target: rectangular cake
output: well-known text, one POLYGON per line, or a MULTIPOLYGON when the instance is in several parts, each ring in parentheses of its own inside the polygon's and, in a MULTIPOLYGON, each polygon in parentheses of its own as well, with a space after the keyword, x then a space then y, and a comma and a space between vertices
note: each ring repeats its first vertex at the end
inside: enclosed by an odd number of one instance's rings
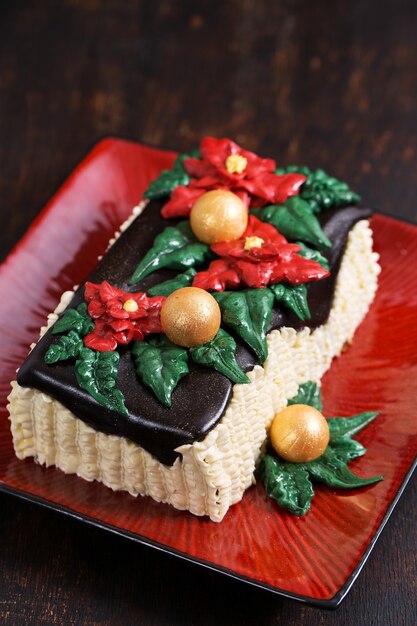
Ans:
POLYGON ((358 204, 358 198, 346 185, 322 172, 293 167, 277 171, 274 161, 257 157, 228 140, 205 139, 197 156, 184 155, 147 190, 147 199, 135 208, 86 282, 65 294, 19 372, 8 401, 15 453, 20 458, 34 457, 37 462, 134 495, 148 495, 157 500, 218 522, 254 481, 254 472, 273 418, 307 381, 319 381, 334 359, 351 340, 374 298, 379 270, 377 255, 373 252, 369 210, 358 204), (166 339, 158 317, 168 295, 190 285, 212 293, 221 310, 221 330, 201 348, 197 345, 174 345, 166 339), (208 244, 197 237, 186 221, 197 202, 206 193, 217 190, 235 194, 251 214, 242 234, 224 244, 221 235, 227 225, 221 224, 219 243, 208 244), (278 233, 268 240, 271 227, 278 233))

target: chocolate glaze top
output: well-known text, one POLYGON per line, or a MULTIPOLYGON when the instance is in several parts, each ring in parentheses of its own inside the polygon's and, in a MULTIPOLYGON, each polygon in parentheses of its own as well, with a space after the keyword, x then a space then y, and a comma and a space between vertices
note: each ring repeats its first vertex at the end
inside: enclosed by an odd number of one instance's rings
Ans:
MULTIPOLYGON (((190 360, 188 375, 181 379, 172 396, 172 408, 164 407, 147 387, 137 378, 129 349, 122 349, 116 387, 122 391, 129 414, 125 416, 105 408, 77 385, 72 362, 60 362, 51 366, 44 363, 44 356, 49 346, 57 340, 49 330, 30 354, 20 369, 17 379, 20 385, 34 387, 56 398, 74 414, 96 430, 130 439, 149 451, 164 464, 171 465, 178 456, 175 447, 203 439, 222 417, 231 396, 232 382, 217 371, 198 366, 190 360)), ((175 272, 164 270, 156 272, 133 287, 128 285, 128 280, 139 261, 152 245, 156 235, 167 226, 167 221, 160 216, 161 202, 151 202, 142 213, 114 244, 87 279, 95 284, 105 280, 123 290, 132 292, 145 291, 154 285, 175 276, 175 272)), ((312 328, 322 325, 326 321, 331 307, 336 279, 349 231, 357 221, 368 218, 372 212, 362 207, 347 207, 321 213, 319 218, 325 232, 333 244, 331 250, 327 253, 331 274, 328 278, 308 284, 308 301, 312 316, 310 320, 303 321, 286 309, 275 305, 269 331, 286 325, 298 329, 305 326, 312 328)), ((238 362, 244 371, 252 369, 256 363, 254 355, 235 337, 238 346, 236 356, 238 362)), ((71 309, 83 301, 84 283, 77 290, 71 303, 71 309)))

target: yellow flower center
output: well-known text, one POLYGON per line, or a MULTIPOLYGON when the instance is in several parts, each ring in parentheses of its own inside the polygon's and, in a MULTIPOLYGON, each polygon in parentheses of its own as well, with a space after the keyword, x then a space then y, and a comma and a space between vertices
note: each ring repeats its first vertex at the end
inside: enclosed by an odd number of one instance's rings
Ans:
POLYGON ((132 299, 129 299, 125 301, 123 305, 123 309, 128 312, 136 312, 138 309, 139 308, 137 303, 136 301, 132 299))
POLYGON ((225 162, 225 165, 228 172, 232 174, 239 174, 243 173, 247 166, 247 159, 243 156, 238 154, 234 154, 228 156, 225 162))
POLYGON ((249 251, 253 248, 260 248, 264 242, 265 241, 261 238, 256 236, 251 236, 253 237, 247 237, 245 238, 244 249, 245 251, 249 251))

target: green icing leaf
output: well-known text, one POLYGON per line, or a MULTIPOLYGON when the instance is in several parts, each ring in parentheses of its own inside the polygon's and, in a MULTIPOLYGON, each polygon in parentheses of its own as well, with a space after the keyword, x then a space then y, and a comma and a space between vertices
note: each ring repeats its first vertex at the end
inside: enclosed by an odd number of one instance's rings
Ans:
POLYGON ((330 431, 331 441, 334 437, 345 436, 353 436, 374 420, 378 416, 378 412, 364 412, 351 417, 335 417, 327 419, 330 431))
POLYGON ((302 516, 309 510, 314 493, 313 487, 306 469, 301 465, 293 464, 268 455, 262 457, 259 468, 260 477, 265 486, 266 491, 268 495, 276 500, 278 504, 292 513, 298 516, 302 516))
POLYGON ((157 270, 164 268, 168 268, 178 270, 188 269, 212 257, 212 253, 208 245, 198 241, 191 229, 190 225, 188 220, 180 222, 177 226, 170 226, 166 228, 155 238, 153 246, 146 254, 135 270, 129 281, 132 285, 138 282, 146 276, 157 270))
POLYGON ((350 190, 349 186, 345 183, 329 175, 321 169, 313 171, 306 167, 302 167, 291 165, 284 168, 281 168, 276 171, 277 174, 296 173, 304 174, 307 178, 300 190, 300 197, 307 201, 314 212, 318 212, 323 209, 328 209, 334 207, 340 207, 358 203, 360 200, 360 196, 350 190))
POLYGON ((165 336, 161 336, 144 341, 136 342, 132 349, 132 353, 135 363, 137 374, 144 384, 151 388, 160 402, 166 406, 170 407, 172 402, 171 396, 173 391, 181 378, 188 373, 188 369, 187 360, 188 356, 186 350, 171 343, 165 336))
POLYGON ((159 176, 159 177, 152 181, 144 194, 144 197, 151 200, 161 198, 167 196, 178 186, 186 186, 189 184, 190 178, 184 167, 183 162, 186 158, 195 157, 199 157, 201 153, 198 150, 180 155, 175 161, 171 170, 163 170, 159 176))
POLYGON ((320 389, 319 385, 315 382, 309 381, 299 386, 298 390, 297 395, 292 398, 288 401, 288 405, 299 404, 303 404, 311 406, 321 412, 322 412, 322 405, 320 389))
POLYGON ((235 357, 236 343, 232 337, 224 330, 220 329, 214 339, 203 345, 194 347, 190 349, 190 354, 194 362, 203 366, 215 369, 236 383, 246 383, 250 382, 248 378, 236 361, 235 357))
POLYGON ((281 283, 282 284, 271 285, 269 287, 274 294, 277 301, 284 304, 288 308, 294 312, 301 320, 309 319, 311 316, 307 299, 307 288, 305 284, 295 285, 288 285, 281 283))
POLYGON ((79 304, 76 309, 69 309, 64 314, 52 327, 52 333, 57 334, 66 332, 73 330, 79 335, 83 337, 94 330, 94 323, 88 313, 87 304, 84 302, 79 304))
POLYGON ((346 488, 355 488, 373 484, 383 479, 382 475, 370 478, 360 478, 351 473, 344 460, 338 456, 337 452, 332 447, 330 443, 325 452, 316 460, 303 464, 311 476, 317 480, 331 487, 346 488))
POLYGON ((302 242, 300 241, 295 242, 301 247, 301 250, 297 253, 307 259, 316 261, 318 263, 325 269, 329 271, 330 267, 327 258, 323 255, 317 250, 311 248, 302 242))
POLYGON ((379 413, 373 412, 366 412, 350 417, 335 417, 327 419, 330 432, 330 445, 339 457, 346 462, 364 454, 366 450, 363 445, 350 438, 376 418, 379 413))
POLYGON ((317 218, 307 202, 299 196, 288 198, 282 205, 271 205, 258 209, 253 209, 252 213, 257 217, 263 221, 271 224, 276 227, 279 232, 290 241, 295 241, 300 240, 313 245, 320 249, 330 248, 332 244, 323 231, 317 218))
POLYGON ((365 454, 366 450, 363 445, 347 436, 342 436, 338 437, 333 437, 331 440, 331 446, 334 451, 340 459, 347 463, 347 462, 365 454))
POLYGON ((262 363, 267 359, 267 350, 266 333, 271 319, 274 300, 274 294, 268 289, 249 289, 236 292, 230 291, 221 292, 212 294, 217 301, 220 307, 222 315, 222 321, 226 326, 230 326, 253 350, 262 363))
POLYGON ((50 345, 45 354, 44 359, 47 364, 50 365, 62 360, 66 360, 79 357, 80 352, 84 347, 82 339, 76 331, 70 330, 68 334, 59 338, 59 340, 56 344, 50 345))
POLYGON ((148 290, 148 294, 152 296, 169 296, 173 292, 178 289, 189 286, 192 282, 194 277, 197 273, 195 269, 191 268, 183 273, 178 275, 174 278, 161 283, 156 285, 148 290))
POLYGON ((178 186, 186 186, 189 184, 190 178, 186 171, 182 168, 175 169, 162 171, 158 178, 151 182, 144 194, 144 197, 151 200, 161 198, 167 196, 178 186))
POLYGON ((81 349, 75 365, 75 371, 76 379, 80 387, 86 391, 98 402, 107 408, 128 415, 128 411, 124 403, 124 397, 121 391, 115 388, 116 382, 117 372, 120 356, 118 352, 104 351, 106 352, 99 352, 86 348, 81 349))

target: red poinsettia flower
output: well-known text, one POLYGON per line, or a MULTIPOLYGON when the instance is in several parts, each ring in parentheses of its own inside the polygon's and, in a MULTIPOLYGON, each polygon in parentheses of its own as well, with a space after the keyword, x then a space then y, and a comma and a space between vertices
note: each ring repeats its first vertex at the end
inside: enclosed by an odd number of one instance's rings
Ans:
POLYGON ((134 293, 129 293, 111 286, 106 280, 100 284, 86 283, 85 288, 85 298, 88 304, 88 312, 95 324, 94 330, 84 338, 84 343, 87 347, 101 352, 115 350, 117 346, 126 344, 133 340, 138 341, 143 340, 145 335, 152 333, 161 333, 160 310, 165 297, 148 297, 144 292, 134 293))
POLYGON ((316 262, 302 257, 297 253, 302 249, 296 244, 290 244, 277 230, 274 226, 262 222, 250 214, 247 228, 241 239, 233 241, 217 243, 210 247, 221 258, 212 262, 207 270, 197 273, 193 281, 193 286, 214 291, 223 291, 227 289, 235 289, 241 286, 259 288, 285 281, 295 284, 299 284, 323 278, 329 275, 329 272, 316 262))
POLYGON ((289 197, 298 194, 300 187, 307 178, 303 175, 294 173, 283 175, 275 174, 276 165, 274 160, 261 158, 252 152, 243 149, 230 139, 218 139, 211 137, 204 137, 200 146, 201 159, 195 158, 184 159, 184 166, 191 179, 188 187, 180 186, 174 190, 170 199, 163 208, 162 215, 167 218, 171 217, 188 216, 192 206, 197 198, 205 192, 212 189, 227 189, 237 194, 241 193, 250 194, 250 206, 262 206, 267 203, 282 203, 289 197))

